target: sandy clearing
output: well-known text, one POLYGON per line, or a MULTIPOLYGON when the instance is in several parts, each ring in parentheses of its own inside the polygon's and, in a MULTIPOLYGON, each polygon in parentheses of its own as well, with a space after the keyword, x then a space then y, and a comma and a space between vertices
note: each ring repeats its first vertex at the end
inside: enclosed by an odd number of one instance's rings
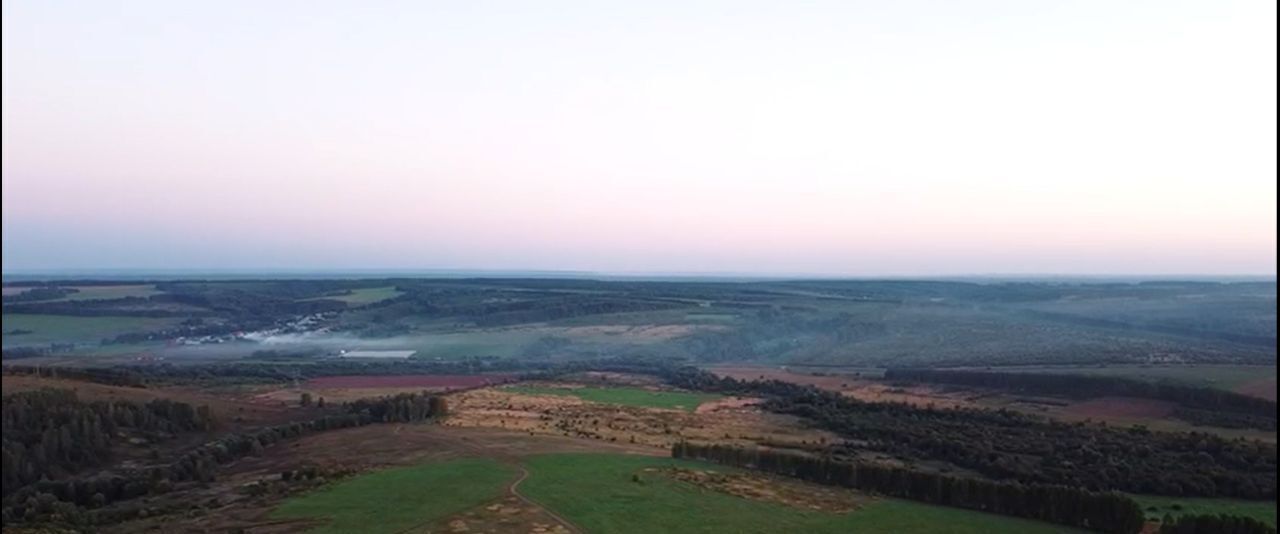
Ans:
POLYGON ((704 402, 695 409, 695 413, 706 413, 724 410, 731 410, 744 408, 761 403, 763 399, 747 397, 730 397, 714 401, 704 402))
POLYGON ((749 445, 765 445, 806 450, 821 447, 840 440, 833 434, 805 426, 797 418, 764 412, 752 406, 727 407, 698 413, 592 403, 568 396, 525 395, 497 389, 486 388, 450 395, 450 414, 443 424, 450 426, 478 428, 498 428, 539 435, 556 435, 604 442, 645 446, 664 452, 674 443, 681 440, 749 445))

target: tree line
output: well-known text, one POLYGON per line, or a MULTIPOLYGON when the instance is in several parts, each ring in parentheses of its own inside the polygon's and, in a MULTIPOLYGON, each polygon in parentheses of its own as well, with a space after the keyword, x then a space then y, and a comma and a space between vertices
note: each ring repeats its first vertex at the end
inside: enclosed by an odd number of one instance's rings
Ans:
POLYGON ((1237 516, 1223 514, 1217 515, 1204 514, 1198 515, 1181 516, 1176 518, 1167 517, 1162 521, 1159 534, 1273 534, 1277 532, 1276 528, 1251 517, 1237 516))
POLYGON ((1108 396, 1138 397, 1173 402, 1192 412, 1200 412, 1200 421, 1211 422, 1213 413, 1231 414, 1222 418, 1229 423, 1244 424, 1272 431, 1276 428, 1277 404, 1273 401, 1219 389, 1111 376, 1100 376, 1077 374, 1031 373, 909 368, 887 369, 884 377, 886 381, 897 382, 951 384, 1041 395, 1060 396, 1081 399, 1108 396))
POLYGON ((1070 423, 1005 410, 921 407, 898 403, 865 402, 808 386, 778 381, 739 381, 690 367, 681 368, 656 366, 651 369, 668 383, 691 390, 766 397, 765 410, 799 416, 845 438, 843 447, 850 456, 861 450, 874 450, 911 460, 936 460, 971 469, 993 479, 1079 487, 1092 490, 1114 490, 1174 496, 1227 497, 1250 499, 1274 499, 1276 495, 1276 445, 1257 440, 1227 439, 1205 432, 1153 432, 1141 427, 1122 428, 1080 422, 1070 423))
POLYGON ((15 294, 3 295, 2 302, 6 304, 12 303, 31 302, 58 299, 62 298, 73 293, 79 292, 79 290, 72 288, 49 286, 51 287, 35 287, 15 294))
POLYGON ((3 400, 3 449, 0 453, 3 464, 3 495, 7 496, 21 488, 42 478, 75 472, 87 467, 103 465, 111 459, 111 448, 125 429, 152 441, 183 432, 211 429, 216 423, 207 406, 196 407, 166 399, 157 399, 141 404, 123 401, 105 402, 83 402, 70 390, 43 389, 6 395, 3 400))
POLYGON ((176 365, 164 363, 143 365, 123 365, 99 368, 51 366, 36 366, 16 363, 3 366, 3 374, 72 378, 117 386, 145 387, 149 384, 226 382, 249 383, 286 383, 301 379, 329 376, 359 375, 363 376, 425 374, 466 374, 516 372, 534 372, 556 368, 553 364, 545 362, 533 362, 485 357, 461 359, 441 362, 416 360, 392 361, 323 360, 300 363, 294 362, 273 362, 267 363, 243 362, 194 365, 176 365))
POLYGON ((694 459, 759 470, 823 484, 850 488, 929 503, 1022 517, 1114 534, 1134 534, 1145 524, 1142 509, 1134 500, 1121 494, 1093 492, 1066 486, 1001 482, 952 476, 869 463, 855 463, 764 449, 749 449, 717 445, 700 445, 680 441, 672 447, 672 457, 694 459))

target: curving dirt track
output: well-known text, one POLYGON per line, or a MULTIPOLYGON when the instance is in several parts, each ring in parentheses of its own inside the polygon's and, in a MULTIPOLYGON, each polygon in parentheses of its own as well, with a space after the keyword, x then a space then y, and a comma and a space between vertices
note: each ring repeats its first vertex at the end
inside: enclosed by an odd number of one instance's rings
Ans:
POLYGON ((525 480, 529 475, 529 471, 522 465, 517 465, 521 473, 519 477, 507 487, 507 492, 529 505, 540 509, 549 516, 562 524, 572 532, 577 533, 581 533, 585 531, 567 519, 563 517, 524 495, 518 492, 518 485, 525 480))

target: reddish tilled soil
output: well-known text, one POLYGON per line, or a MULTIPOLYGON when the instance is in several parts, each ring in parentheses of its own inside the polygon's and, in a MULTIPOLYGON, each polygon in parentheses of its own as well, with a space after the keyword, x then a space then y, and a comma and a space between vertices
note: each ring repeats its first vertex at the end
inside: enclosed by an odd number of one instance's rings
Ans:
POLYGON ((1062 414, 1080 418, 1091 418, 1104 420, 1113 419, 1158 419, 1170 416, 1176 407, 1174 403, 1149 399, 1125 397, 1104 397, 1072 404, 1064 409, 1062 414))
POLYGON ((1237 388, 1235 392, 1274 401, 1277 399, 1277 381, 1275 377, 1270 377, 1257 380, 1251 381, 1237 388))
POLYGON ((316 389, 333 388, 405 388, 409 387, 457 389, 499 384, 512 380, 515 376, 506 374, 488 374, 484 375, 395 375, 373 376, 336 376, 315 378, 307 381, 307 387, 316 389))

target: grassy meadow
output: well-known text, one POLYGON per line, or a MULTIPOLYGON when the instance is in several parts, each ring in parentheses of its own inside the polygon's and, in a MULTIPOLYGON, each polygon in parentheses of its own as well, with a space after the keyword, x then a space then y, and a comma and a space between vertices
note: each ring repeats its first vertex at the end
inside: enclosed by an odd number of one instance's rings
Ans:
POLYGON ((62 301, 110 300, 131 297, 145 298, 164 293, 152 285, 112 285, 108 286, 67 286, 79 290, 56 301, 62 301))
POLYGON ((553 454, 533 457, 526 462, 532 475, 519 487, 523 493, 590 532, 607 532, 620 534, 662 532, 675 534, 725 532, 752 533, 801 532, 811 533, 890 532, 905 534, 946 532, 953 534, 1026 534, 1076 532, 1071 529, 1039 522, 892 499, 876 499, 850 513, 840 514, 802 509, 769 502, 750 500, 706 489, 658 475, 641 475, 638 482, 632 477, 647 467, 675 465, 706 470, 729 470, 720 466, 655 457, 602 454, 553 454))
POLYGON ((282 519, 305 518, 327 519, 327 523, 310 531, 318 533, 362 532, 371 534, 401 532, 416 526, 429 524, 474 507, 501 495, 505 484, 516 475, 511 467, 489 459, 465 459, 401 468, 388 469, 356 477, 320 490, 289 499, 272 513, 273 518, 282 519))
MULTIPOLYGON (((120 285, 66 286, 60 287, 77 290, 75 292, 60 298, 32 301, 45 303, 73 301, 111 300, 132 297, 146 298, 164 293, 151 284, 124 284, 120 285)), ((4 295, 17 295, 25 292, 30 288, 22 287, 5 287, 4 295)))
POLYGON ((1252 517, 1273 526, 1277 525, 1277 510, 1276 503, 1272 501, 1247 501, 1231 499, 1189 498, 1143 495, 1131 496, 1140 503, 1149 519, 1160 520, 1166 513, 1176 517, 1180 515, 1225 514, 1252 517))
POLYGON ((142 332, 164 328, 177 323, 180 319, 115 316, 84 317, 78 316, 22 314, 4 314, 0 319, 3 330, 3 346, 38 345, 52 343, 96 343, 103 339, 130 332, 142 332), (30 331, 26 333, 10 334, 18 331, 30 331))
POLYGON ((370 304, 394 298, 404 294, 391 285, 386 287, 368 288, 353 289, 349 294, 333 296, 318 297, 302 300, 335 300, 343 302, 349 306, 356 307, 370 304))

